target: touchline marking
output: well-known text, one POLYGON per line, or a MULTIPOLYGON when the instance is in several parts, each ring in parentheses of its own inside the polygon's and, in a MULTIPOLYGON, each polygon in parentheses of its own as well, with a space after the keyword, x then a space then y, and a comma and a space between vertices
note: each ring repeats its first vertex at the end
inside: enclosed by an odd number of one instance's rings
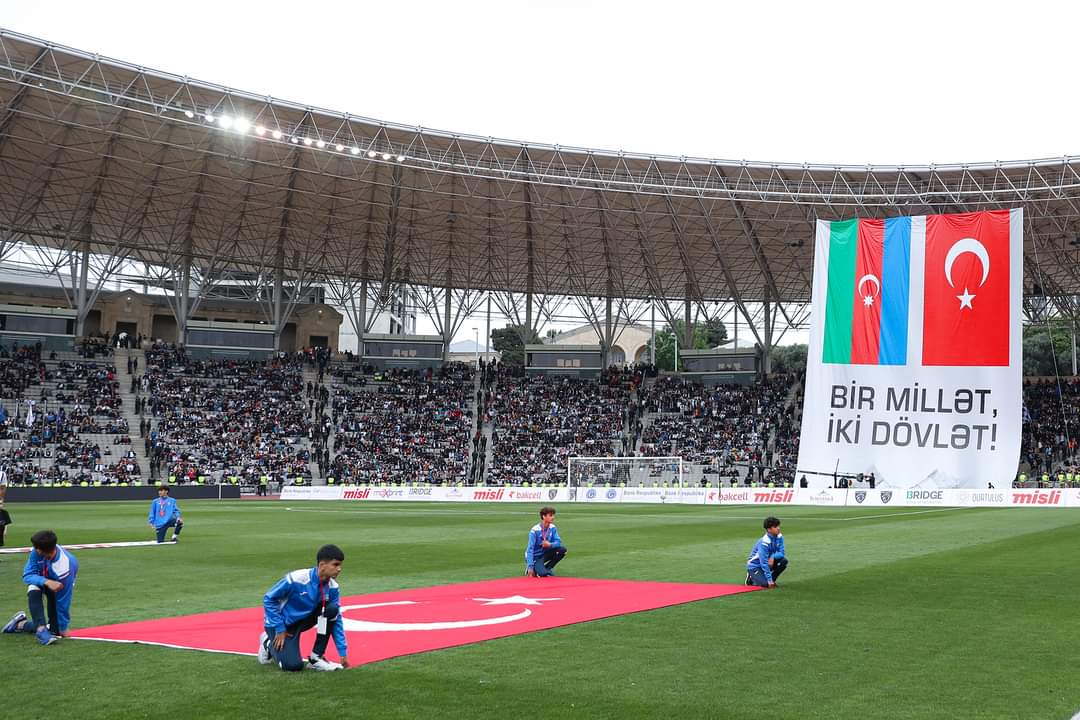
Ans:
MULTIPOLYGON (((176 545, 177 541, 164 541, 160 543, 153 540, 147 541, 137 541, 102 543, 92 543, 74 544, 60 543, 63 548, 72 550, 95 549, 107 549, 125 547, 138 547, 162 545, 176 545)), ((20 547, 16 548, 0 548, 0 554, 22 554, 31 551, 33 547, 20 547)))
POLYGON ((955 511, 959 511, 977 509, 973 507, 948 507, 946 508, 939 508, 926 510, 907 512, 901 512, 886 514, 859 516, 848 518, 836 518, 839 520, 850 520, 873 519, 903 516, 955 511))
MULTIPOLYGON (((373 507, 368 505, 363 507, 358 507, 354 510, 334 509, 317 509, 286 507, 285 510, 293 512, 349 514, 356 515, 371 513, 383 513, 401 515, 433 515, 462 516, 462 511, 434 508, 427 509, 417 508, 406 509, 398 507, 373 507)), ((471 510, 467 511, 469 515, 492 515, 497 516, 511 514, 517 514, 533 516, 535 512, 531 510, 527 511, 521 510, 508 510, 502 512, 487 510, 471 510)))

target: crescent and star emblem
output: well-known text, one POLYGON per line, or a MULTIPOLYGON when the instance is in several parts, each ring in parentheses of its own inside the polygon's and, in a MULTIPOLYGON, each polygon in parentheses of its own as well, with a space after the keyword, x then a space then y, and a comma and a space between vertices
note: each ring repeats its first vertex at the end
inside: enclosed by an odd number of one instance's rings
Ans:
MULTIPOLYGON (((974 254, 981 263, 982 275, 979 285, 980 288, 987 280, 990 270, 990 260, 988 252, 983 244, 974 238, 963 238, 955 243, 949 250, 946 257, 944 267, 946 277, 951 287, 955 287, 951 274, 955 262, 962 254, 969 253, 974 254)), ((960 303, 960 309, 973 309, 972 301, 975 297, 965 285, 963 294, 956 296, 960 303)))
POLYGON ((873 305, 874 301, 876 295, 880 294, 881 284, 879 279, 874 274, 866 274, 860 278, 857 284, 857 291, 863 299, 864 305, 868 307, 873 305), (863 289, 864 283, 870 283, 874 285, 873 291, 868 294, 864 294, 863 289))
MULTIPOLYGON (((421 631, 463 629, 515 622, 531 616, 532 612, 528 607, 515 613, 471 620, 452 620, 428 622, 384 622, 354 619, 345 616, 345 611, 382 607, 420 605, 424 602, 404 600, 348 605, 340 608, 343 626, 346 631, 369 632, 400 631, 421 631)), ((541 606, 546 602, 559 601, 563 598, 531 598, 518 595, 501 598, 471 598, 485 606, 498 605, 514 605, 541 606)))

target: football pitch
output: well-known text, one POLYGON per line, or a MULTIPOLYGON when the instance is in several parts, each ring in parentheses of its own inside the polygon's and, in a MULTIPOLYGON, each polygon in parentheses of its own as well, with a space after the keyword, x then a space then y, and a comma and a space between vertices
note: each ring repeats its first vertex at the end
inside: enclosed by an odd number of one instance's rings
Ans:
MULTIPOLYGON (((745 559, 767 513, 780 516, 791 564, 778 589, 707 600, 394 659, 333 673, 284 673, 243 656, 69 639, 43 648, 28 635, 0 635, 3 718, 274 718, 762 718, 1069 718, 1080 710, 1080 570, 1080 510, 653 506, 563 504, 555 521, 570 552, 558 569, 563 576, 701 583, 742 583, 745 559)), ((178 546, 75 550, 81 565, 72 613, 73 628, 257 606, 263 593, 288 570, 313 566, 317 546, 332 541, 345 550, 342 596, 519 576, 528 529, 538 520, 533 505, 385 503, 369 504, 183 501, 186 526, 178 546)), ((65 544, 149 539, 147 503, 8 504, 15 521, 6 545, 26 545, 32 531, 52 527, 65 544)), ((25 606, 21 555, 0 555, 0 623, 25 606)), ((251 627, 252 653, 261 628, 251 627)))

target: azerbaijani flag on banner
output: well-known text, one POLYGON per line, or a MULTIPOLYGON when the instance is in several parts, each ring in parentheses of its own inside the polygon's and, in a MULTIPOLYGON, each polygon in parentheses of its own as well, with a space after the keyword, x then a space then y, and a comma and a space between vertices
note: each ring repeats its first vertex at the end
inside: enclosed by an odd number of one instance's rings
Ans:
POLYGON ((860 365, 1005 366, 1009 363, 1010 216, 1008 210, 965 214, 831 221, 827 246, 827 285, 822 359, 824 363, 860 365))
POLYGON ((911 217, 898 217, 885 220, 855 219, 832 222, 829 241, 828 270, 823 361, 827 363, 885 365, 907 365, 911 240, 911 217))

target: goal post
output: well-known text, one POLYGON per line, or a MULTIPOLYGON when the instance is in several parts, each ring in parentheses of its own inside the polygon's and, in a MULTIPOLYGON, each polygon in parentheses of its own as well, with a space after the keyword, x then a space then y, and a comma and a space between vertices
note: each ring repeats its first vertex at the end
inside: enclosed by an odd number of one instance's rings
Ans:
POLYGON ((573 456, 568 458, 567 471, 567 487, 611 486, 616 487, 684 487, 685 481, 683 459, 677 456, 629 457, 595 457, 573 456))

